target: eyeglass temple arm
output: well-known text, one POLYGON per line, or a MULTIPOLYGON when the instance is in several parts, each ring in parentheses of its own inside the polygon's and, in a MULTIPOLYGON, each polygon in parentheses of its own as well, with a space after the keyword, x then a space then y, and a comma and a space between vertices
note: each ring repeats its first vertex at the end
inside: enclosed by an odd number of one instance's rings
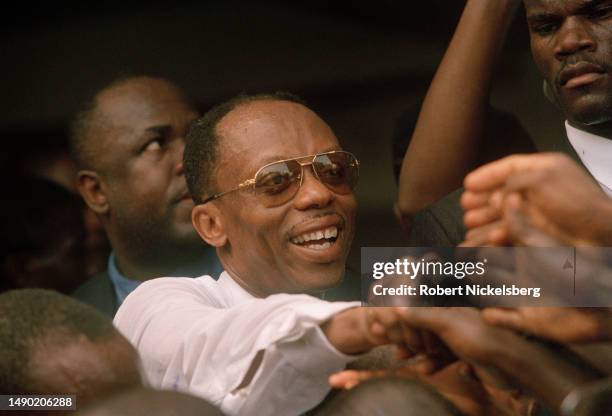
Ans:
POLYGON ((227 194, 244 188, 255 184, 255 179, 253 178, 248 180, 247 180, 239 184, 237 187, 227 191, 215 194, 207 198, 200 204, 198 205, 203 205, 207 203, 217 199, 227 194))

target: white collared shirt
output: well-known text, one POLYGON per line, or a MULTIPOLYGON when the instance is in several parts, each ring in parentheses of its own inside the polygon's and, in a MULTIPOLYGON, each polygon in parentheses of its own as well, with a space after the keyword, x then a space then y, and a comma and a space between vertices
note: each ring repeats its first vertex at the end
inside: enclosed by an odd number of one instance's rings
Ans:
POLYGON ((597 181, 607 195, 612 197, 612 140, 587 132, 578 129, 572 126, 566 121, 566 130, 568 138, 572 146, 586 168, 597 181))
POLYGON ((147 378, 153 387, 183 391, 199 396, 220 407, 222 411, 230 415, 298 415, 317 405, 329 391, 328 376, 343 369, 355 357, 340 353, 330 344, 320 328, 321 324, 340 311, 361 305, 359 302, 328 302, 306 295, 275 294, 264 299, 255 298, 235 282, 227 272, 222 272, 218 282, 207 276, 196 278, 158 278, 143 283, 127 297, 115 316, 114 323, 122 334, 138 349, 147 378), (256 360, 257 352, 263 352, 263 361, 256 360))

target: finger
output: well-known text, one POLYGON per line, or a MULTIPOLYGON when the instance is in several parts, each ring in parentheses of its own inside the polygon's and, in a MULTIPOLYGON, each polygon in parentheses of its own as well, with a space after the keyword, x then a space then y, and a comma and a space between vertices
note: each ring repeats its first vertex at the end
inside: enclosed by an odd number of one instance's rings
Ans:
POLYGON ((372 331, 378 336, 385 336, 390 342, 398 344, 402 343, 404 339, 404 332, 401 326, 399 317, 395 312, 393 308, 376 308, 373 318, 381 327, 372 326, 372 331))
POLYGON ((412 328, 400 319, 400 326, 402 329, 402 339, 399 344, 401 349, 407 353, 404 354, 405 358, 409 358, 425 350, 423 339, 419 331, 412 328))
POLYGON ((512 241, 509 235, 508 226, 505 222, 499 222, 496 226, 492 228, 488 236, 488 245, 495 246, 508 246, 512 245, 512 241))
POLYGON ((386 332, 387 332, 385 327, 381 321, 380 323, 379 315, 389 308, 379 307, 364 307, 366 319, 366 335, 373 344, 379 345, 388 344, 389 342, 386 332))
POLYGON ((496 222, 483 226, 472 229, 467 232, 465 236, 466 242, 471 243, 470 247, 480 247, 485 246, 491 244, 492 236, 504 235, 506 231, 498 231, 499 229, 503 229, 505 226, 502 221, 496 221, 496 222))
POLYGON ((359 370, 345 370, 331 375, 328 379, 329 384, 334 388, 348 389, 356 385, 362 381, 375 377, 384 376, 388 371, 380 370, 359 370))
POLYGON ((469 210, 477 208, 482 207, 488 204, 491 193, 489 192, 476 193, 476 192, 465 191, 462 195, 460 201, 461 205, 464 210, 469 210))
POLYGON ((478 227, 489 224, 501 219, 502 213, 501 209, 494 207, 491 205, 487 205, 482 207, 471 210, 465 212, 464 217, 464 223, 466 227, 470 229, 478 227))
POLYGON ((329 385, 334 388, 343 389, 345 388, 347 384, 356 380, 358 376, 357 371, 353 370, 346 370, 338 373, 333 374, 329 376, 328 381, 329 385))
POLYGON ((507 225, 507 235, 512 242, 516 245, 531 246, 556 246, 560 244, 553 237, 548 235, 534 226, 524 212, 522 199, 520 195, 516 193, 512 193, 505 199, 504 215, 507 225))
POLYGON ((409 362, 393 371, 393 374, 404 377, 408 377, 425 376, 434 373, 448 364, 448 362, 439 360, 423 355, 418 355, 409 362))
POLYGON ((409 327, 419 329, 431 331, 437 334, 447 326, 452 320, 449 311, 453 308, 446 308, 438 307, 434 308, 428 307, 417 307, 413 308, 400 308, 399 313, 401 317, 409 327))
POLYGON ((487 308, 482 311, 482 318, 488 323, 492 325, 499 326, 519 331, 525 331, 525 324, 522 315, 518 309, 506 308, 487 308))
POLYGON ((512 155, 485 165, 479 168, 467 175, 464 181, 464 185, 465 189, 474 192, 486 192, 503 185, 510 175, 532 168, 534 164, 534 155, 512 155))
POLYGON ((521 192, 540 184, 545 180, 545 170, 534 170, 536 171, 515 172, 512 176, 508 178, 504 185, 504 191, 507 193, 517 192, 521 192))

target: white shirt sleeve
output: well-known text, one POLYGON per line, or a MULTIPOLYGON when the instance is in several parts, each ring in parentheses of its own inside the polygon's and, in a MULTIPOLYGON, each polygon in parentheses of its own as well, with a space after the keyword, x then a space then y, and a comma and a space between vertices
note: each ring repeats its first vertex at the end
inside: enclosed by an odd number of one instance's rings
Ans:
POLYGON ((361 305, 357 302, 327 302, 305 295, 277 294, 264 299, 251 299, 230 308, 224 308, 210 291, 196 279, 173 279, 154 279, 143 284, 127 298, 119 310, 113 322, 139 351, 147 378, 154 387, 186 391, 208 400, 230 415, 297 415, 317 405, 329 391, 327 379, 330 374, 342 370, 347 363, 358 357, 343 355, 330 344, 320 328, 321 324, 340 311, 361 305))

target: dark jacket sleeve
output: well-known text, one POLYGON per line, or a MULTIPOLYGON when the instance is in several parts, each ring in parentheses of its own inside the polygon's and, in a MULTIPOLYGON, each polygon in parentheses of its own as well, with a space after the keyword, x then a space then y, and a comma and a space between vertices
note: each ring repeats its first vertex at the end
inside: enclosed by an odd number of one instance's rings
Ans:
POLYGON ((439 247, 456 246, 464 240, 466 230, 463 223, 463 211, 460 205, 460 198, 464 189, 458 189, 435 203, 427 207, 416 214, 408 241, 410 247, 439 247))

